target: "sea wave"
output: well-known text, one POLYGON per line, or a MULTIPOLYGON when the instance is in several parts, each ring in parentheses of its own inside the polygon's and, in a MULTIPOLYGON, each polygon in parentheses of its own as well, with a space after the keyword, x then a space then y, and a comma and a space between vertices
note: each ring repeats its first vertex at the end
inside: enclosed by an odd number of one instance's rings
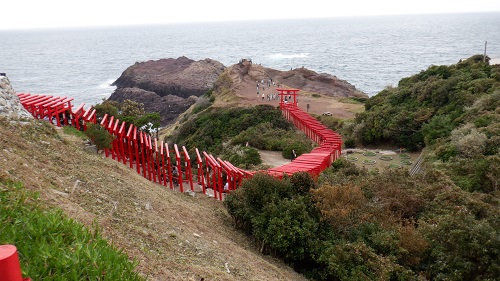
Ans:
POLYGON ((111 84, 116 80, 114 79, 109 79, 104 82, 103 82, 96 87, 99 89, 112 89, 116 88, 115 86, 111 86, 111 84))
POLYGON ((302 58, 307 58, 309 55, 309 53, 304 53, 288 54, 278 53, 276 54, 270 54, 268 57, 272 59, 285 59, 302 58))

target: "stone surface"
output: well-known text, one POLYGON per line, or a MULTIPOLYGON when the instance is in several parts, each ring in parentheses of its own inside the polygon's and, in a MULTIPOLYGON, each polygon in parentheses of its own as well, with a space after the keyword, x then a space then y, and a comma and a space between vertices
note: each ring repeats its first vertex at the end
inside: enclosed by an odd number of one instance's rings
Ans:
POLYGON ((184 57, 180 57, 176 59, 170 58, 136 63, 125 70, 122 74, 113 84, 118 88, 134 88, 134 87, 153 92, 162 97, 169 95, 173 95, 185 98, 192 96, 201 96, 210 88, 224 70, 225 66, 214 60, 208 59, 197 61, 184 57))
POLYGON ((144 104, 144 107, 147 112, 158 112, 161 118, 160 125, 164 126, 173 122, 179 115, 187 110, 190 106, 196 102, 197 97, 193 96, 186 98, 179 97, 174 95, 160 96, 153 92, 137 88, 119 88, 107 99, 120 102, 129 99, 144 104))
POLYGON ((30 113, 24 109, 16 93, 10 83, 9 79, 5 76, 0 76, 0 118, 4 118, 12 120, 33 119, 30 113))

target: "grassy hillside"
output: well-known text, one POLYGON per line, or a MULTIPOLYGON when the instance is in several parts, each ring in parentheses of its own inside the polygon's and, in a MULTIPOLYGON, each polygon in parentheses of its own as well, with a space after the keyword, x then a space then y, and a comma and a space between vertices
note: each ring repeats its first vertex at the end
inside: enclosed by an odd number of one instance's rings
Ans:
POLYGON ((281 181, 265 175, 258 175, 243 183, 242 187, 228 196, 225 203, 236 225, 255 240, 260 251, 278 257, 313 280, 493 280, 498 276, 500 255, 499 194, 497 186, 499 172, 498 129, 499 69, 481 61, 482 57, 475 56, 456 65, 448 66, 433 66, 417 75, 402 79, 398 88, 388 88, 366 102, 366 111, 359 114, 353 122, 338 122, 330 126, 335 127, 342 125, 348 137, 363 144, 396 145, 415 150, 427 147, 425 172, 412 177, 404 169, 368 170, 359 168, 345 160, 338 160, 320 176, 319 181, 315 183, 305 175, 296 174, 281 181))
MULTIPOLYGON (((84 224, 91 234, 98 231, 114 249, 121 249, 132 260, 137 261, 136 273, 148 280, 251 280, 302 280, 305 279, 281 263, 259 254, 253 247, 249 239, 234 229, 229 216, 220 202, 197 193, 194 197, 174 191, 148 181, 127 166, 93 153, 85 151, 82 136, 73 134, 73 130, 56 129, 44 122, 34 122, 23 125, 0 120, 0 171, 2 199, 2 208, 6 208, 9 213, 19 207, 19 203, 28 205, 21 208, 34 208, 27 204, 36 203, 55 223, 68 218, 84 224), (37 192, 39 196, 31 197, 32 192, 37 192), (25 198, 20 201, 14 198, 25 198)), ((22 246, 20 255, 23 269, 30 270, 24 273, 35 279, 45 276, 43 272, 31 270, 33 264, 52 265, 51 261, 66 249, 71 251, 72 244, 68 242, 78 235, 81 226, 69 224, 69 233, 48 225, 38 227, 32 222, 27 222, 27 228, 16 228, 13 233, 9 226, 13 221, 26 221, 20 215, 32 213, 20 212, 5 217, 6 212, 2 209, 0 243, 18 244, 16 239, 24 237, 32 252, 22 246), (22 235, 29 229, 35 228, 37 232, 55 241, 63 241, 57 243, 22 235), (42 255, 31 253, 50 253, 42 255)), ((81 272, 89 260, 82 257, 63 260, 65 270, 71 272, 81 272)), ((90 256, 94 260, 96 256, 107 257, 104 243, 99 242, 90 256)))

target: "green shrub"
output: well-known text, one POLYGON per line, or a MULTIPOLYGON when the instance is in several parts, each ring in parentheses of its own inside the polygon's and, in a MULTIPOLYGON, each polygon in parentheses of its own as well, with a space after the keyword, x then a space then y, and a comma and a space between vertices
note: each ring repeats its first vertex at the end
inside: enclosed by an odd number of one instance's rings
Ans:
POLYGON ((355 139, 349 138, 347 139, 343 142, 343 143, 346 149, 347 148, 354 148, 356 145, 354 140, 355 139))
POLYGON ((223 158, 228 160, 231 164, 247 169, 254 166, 262 163, 262 161, 259 152, 255 148, 249 147, 236 146, 231 149, 224 152, 222 156, 223 158))
POLYGON ((303 142, 297 141, 292 141, 294 142, 287 143, 282 152, 282 156, 287 159, 291 159, 292 155, 292 150, 295 150, 297 157, 305 153, 307 153, 311 151, 311 147, 310 145, 303 142))
POLYGON ((494 280, 498 277, 498 273, 500 269, 500 238, 497 227, 496 231, 486 220, 476 220, 466 209, 459 209, 456 213, 436 217, 431 222, 422 224, 422 231, 431 243, 429 259, 425 262, 429 264, 429 277, 434 280, 494 280))
POLYGON ((309 173, 305 172, 298 172, 293 174, 290 178, 290 183, 294 193, 301 195, 304 195, 308 194, 311 189, 315 188, 315 183, 312 177, 309 173))
POLYGON ((226 197, 224 204, 235 221, 236 225, 247 233, 252 235, 256 240, 260 251, 269 254, 279 257, 300 271, 314 271, 316 265, 311 269, 311 265, 315 264, 313 254, 314 245, 321 236, 322 223, 319 218, 319 214, 313 205, 307 191, 315 185, 308 173, 300 173, 284 180, 280 180, 265 174, 256 174, 251 179, 244 181, 241 187, 226 197))
POLYGON ((85 135, 89 138, 94 145, 96 145, 97 151, 101 150, 105 148, 111 149, 112 147, 113 136, 103 127, 99 124, 87 123, 87 130, 85 131, 85 135))

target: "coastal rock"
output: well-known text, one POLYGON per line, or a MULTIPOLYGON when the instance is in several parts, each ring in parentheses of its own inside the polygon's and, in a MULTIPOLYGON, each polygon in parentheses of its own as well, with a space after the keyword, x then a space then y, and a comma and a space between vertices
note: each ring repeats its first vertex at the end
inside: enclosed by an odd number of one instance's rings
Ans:
POLYGON ((243 61, 232 66, 230 70, 231 76, 236 82, 253 81, 259 81, 263 78, 266 82, 269 78, 285 87, 299 89, 303 92, 307 92, 320 94, 332 97, 355 97, 368 98, 368 95, 356 89, 355 86, 344 80, 339 79, 333 75, 325 73, 317 73, 304 67, 294 69, 287 71, 282 71, 264 67, 260 65, 253 64, 247 61, 243 61))
POLYGON ((221 73, 225 70, 225 66, 215 60, 209 59, 197 61, 184 57, 180 57, 176 59, 171 58, 142 62, 138 62, 127 68, 117 80, 112 84, 118 87, 108 99, 121 102, 127 99, 135 101, 144 104, 145 112, 158 112, 161 117, 160 125, 164 126, 173 122, 175 118, 188 109, 191 105, 195 103, 197 98, 202 95, 211 88, 221 73))
POLYGON ((112 85, 117 86, 118 89, 123 88, 137 88, 156 93, 161 97, 169 95, 173 95, 185 98, 192 96, 201 96, 210 88, 225 68, 220 62, 210 59, 195 61, 186 57, 180 57, 176 59, 171 58, 158 60, 154 61, 138 62, 126 69, 122 74, 112 85))
POLYGON ((5 75, 0 75, 0 118, 5 118, 10 120, 29 119, 33 118, 29 112, 23 107, 19 99, 11 85, 9 80, 5 75))
POLYGON ((161 118, 160 123, 162 127, 173 122, 179 115, 187 110, 190 106, 196 102, 197 97, 193 96, 185 98, 173 95, 160 96, 154 92, 141 89, 134 87, 136 88, 118 88, 107 100, 122 102, 128 99, 144 104, 144 107, 147 112, 158 112, 161 118))

